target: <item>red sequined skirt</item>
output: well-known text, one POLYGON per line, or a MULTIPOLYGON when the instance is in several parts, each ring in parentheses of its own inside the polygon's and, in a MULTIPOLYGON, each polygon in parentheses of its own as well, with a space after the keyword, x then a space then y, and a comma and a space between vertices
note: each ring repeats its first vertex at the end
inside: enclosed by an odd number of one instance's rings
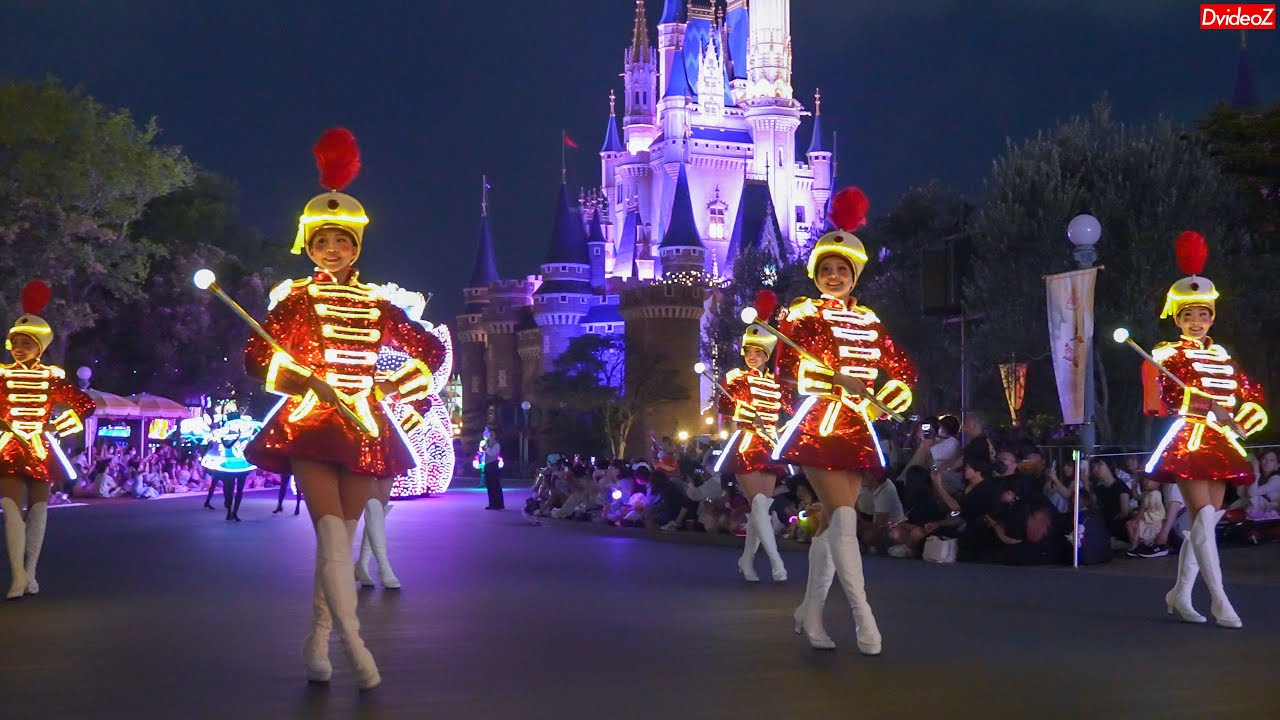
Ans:
POLYGON ((27 479, 47 483, 51 482, 49 463, 58 461, 45 438, 37 437, 32 440, 33 443, 41 443, 47 453, 47 458, 40 460, 29 450, 23 446, 17 436, 10 435, 9 439, 0 450, 0 477, 11 477, 27 479))
POLYGON ((751 430, 740 429, 732 434, 722 450, 722 460, 716 466, 717 472, 739 475, 754 473, 765 473, 780 476, 787 474, 786 468, 771 458, 773 446, 751 430))
POLYGON ((389 421, 382 406, 371 402, 371 411, 378 429, 377 438, 369 435, 340 413, 334 405, 318 404, 302 418, 290 422, 289 416, 299 405, 298 399, 290 398, 269 417, 261 431, 245 448, 244 454, 247 461, 267 471, 279 474, 292 473, 292 461, 301 460, 337 465, 354 474, 384 479, 400 476, 417 465, 398 428, 389 421))
POLYGON ((1254 480, 1252 469, 1244 455, 1219 431, 1200 423, 1179 420, 1168 432, 1146 465, 1147 473, 1152 479, 1162 483, 1176 483, 1179 479, 1221 482, 1239 486, 1251 484, 1254 480), (1190 449, 1197 433, 1197 427, 1201 428, 1198 446, 1194 451, 1190 449))
POLYGON ((776 454, 781 461, 795 465, 838 471, 881 471, 886 466, 877 441, 866 417, 846 405, 824 398, 808 397, 799 407, 793 423, 799 420, 797 427, 789 423, 780 434, 781 450, 776 454), (824 420, 829 412, 835 413, 831 429, 825 434, 821 433, 824 420))

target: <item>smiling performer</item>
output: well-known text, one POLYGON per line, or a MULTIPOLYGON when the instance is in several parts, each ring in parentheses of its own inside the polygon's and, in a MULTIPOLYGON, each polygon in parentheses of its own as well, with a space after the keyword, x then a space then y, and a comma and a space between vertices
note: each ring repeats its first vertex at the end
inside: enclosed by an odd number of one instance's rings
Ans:
POLYGON ((779 350, 778 377, 797 382, 797 405, 793 419, 785 427, 771 457, 802 466, 830 522, 827 530, 811 542, 809 576, 805 599, 795 613, 797 631, 806 634, 813 648, 835 648, 822 626, 822 608, 835 570, 853 611, 858 649, 865 655, 881 653, 881 637, 865 592, 861 557, 857 538, 855 505, 864 475, 883 474, 886 463, 871 421, 880 414, 863 396, 869 390, 888 408, 898 413, 910 405, 917 371, 901 349, 890 339, 873 310, 858 304, 852 293, 867 261, 865 247, 852 231, 864 225, 869 202, 858 188, 845 188, 833 199, 831 220, 836 229, 819 238, 808 257, 807 272, 821 293, 821 299, 802 298, 792 304, 779 329, 812 356, 807 359, 785 344, 779 350))
POLYGON ((1181 270, 1189 275, 1171 285, 1160 318, 1171 317, 1181 333, 1178 341, 1159 343, 1151 353, 1154 359, 1186 385, 1185 389, 1162 372, 1154 377, 1161 401, 1178 416, 1146 465, 1146 471, 1156 482, 1177 483, 1194 523, 1180 549, 1177 581, 1166 597, 1167 611, 1187 622, 1202 623, 1207 620, 1192 607, 1192 589, 1199 572, 1212 597, 1211 611, 1220 627, 1239 628, 1243 625, 1224 592, 1215 533, 1227 484, 1248 485, 1255 479, 1238 435, 1228 424, 1230 419, 1249 436, 1261 430, 1267 423, 1262 386, 1250 379, 1223 347, 1207 336, 1214 322, 1218 292, 1211 280, 1200 276, 1208 257, 1208 245, 1201 234, 1186 230, 1175 239, 1175 253, 1181 270))
POLYGON ((265 381, 268 390, 285 397, 245 452, 246 460, 272 473, 293 474, 305 498, 317 538, 312 632, 303 646, 308 680, 327 683, 332 673, 328 652, 330 631, 336 623, 362 690, 379 685, 379 672, 359 633, 351 548, 354 528, 369 500, 376 495, 378 481, 392 478, 415 466, 414 456, 374 391, 411 403, 432 392, 432 369, 443 361, 444 350, 439 340, 359 278, 354 266, 362 248, 367 217, 359 201, 339 191, 357 175, 361 161, 351 132, 340 128, 327 131, 314 148, 322 184, 331 191, 312 198, 302 212, 292 252, 305 252, 317 268, 311 276, 282 283, 271 292, 271 307, 263 328, 285 351, 277 351, 263 339, 252 334, 246 348, 246 368, 265 381), (376 362, 382 347, 398 350, 410 358, 386 380, 375 382, 376 362))
POLYGON ((83 430, 82 420, 94 412, 95 402, 66 379, 62 368, 41 363, 40 358, 52 341, 52 328, 39 315, 50 300, 51 291, 45 283, 37 280, 29 283, 21 293, 23 313, 8 332, 6 344, 14 362, 0 366, 3 390, 0 394, 0 505, 3 509, 5 534, 12 581, 6 597, 11 600, 40 593, 35 573, 45 534, 52 463, 59 462, 69 470, 70 466, 53 436, 66 436, 83 430), (25 519, 21 509, 25 499, 27 506, 25 519), (66 406, 64 410, 55 414, 55 406, 66 406))
POLYGON ((747 369, 733 369, 726 374, 725 387, 732 397, 719 394, 718 407, 720 414, 731 416, 737 428, 729 438, 714 471, 735 474, 750 505, 744 551, 738 562, 739 571, 748 582, 760 580, 753 567, 754 555, 762 545, 770 563, 772 580, 779 582, 787 580, 787 572, 777 548, 776 537, 769 517, 778 476, 785 474, 785 469, 770 458, 781 408, 791 406, 791 394, 778 383, 768 368, 770 356, 777 342, 777 338, 751 325, 743 335, 741 349, 747 369))

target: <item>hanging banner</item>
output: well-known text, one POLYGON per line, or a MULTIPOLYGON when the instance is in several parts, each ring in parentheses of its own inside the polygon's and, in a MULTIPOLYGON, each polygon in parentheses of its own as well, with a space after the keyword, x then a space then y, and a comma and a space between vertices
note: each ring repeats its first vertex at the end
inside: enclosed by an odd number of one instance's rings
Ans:
POLYGON ((1094 326, 1094 293, 1097 267, 1084 270, 1046 276, 1049 339, 1051 355, 1064 423, 1068 425, 1084 424, 1084 418, 1087 359, 1092 351, 1094 326))
POLYGON ((1019 412, 1024 402, 1027 377, 1027 363, 1015 363, 1011 362, 998 365, 1007 405, 1010 412, 1013 427, 1019 426, 1019 412))

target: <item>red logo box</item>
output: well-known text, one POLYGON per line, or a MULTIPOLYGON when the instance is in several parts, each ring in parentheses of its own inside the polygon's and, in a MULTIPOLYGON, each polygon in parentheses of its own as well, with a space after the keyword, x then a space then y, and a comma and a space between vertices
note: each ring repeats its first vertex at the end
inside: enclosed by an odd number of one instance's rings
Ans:
POLYGON ((1201 4, 1200 9, 1200 28, 1207 30, 1276 30, 1276 4, 1201 4))

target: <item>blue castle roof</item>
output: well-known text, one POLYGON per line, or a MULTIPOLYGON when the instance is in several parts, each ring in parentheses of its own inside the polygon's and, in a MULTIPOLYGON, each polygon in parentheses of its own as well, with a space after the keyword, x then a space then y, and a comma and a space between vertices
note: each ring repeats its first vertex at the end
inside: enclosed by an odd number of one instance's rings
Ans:
POLYGON ((687 15, 687 0, 664 0, 664 4, 663 11, 658 22, 660 24, 672 24, 685 22, 687 15))
POLYGON ((659 248, 689 247, 704 248, 698 232, 692 206, 691 197, 685 166, 681 163, 671 213, 671 219, 659 248))
POLYGON ((814 114, 811 141, 808 147, 807 153, 811 154, 821 152, 826 152, 824 143, 821 119, 821 115, 814 114))
POLYGON ((604 236, 600 220, 600 212, 598 211, 593 213, 589 226, 588 236, 586 241, 588 245, 595 243, 604 244, 607 242, 604 236))
POLYGON ((567 185, 562 182, 559 192, 550 247, 545 260, 544 264, 575 264, 588 265, 589 261, 587 249, 581 223, 570 205, 567 185))
POLYGON ((624 319, 620 311, 620 306, 616 303, 605 302, 591 306, 581 321, 581 324, 618 323, 623 323, 624 319))
POLYGON ((771 231, 778 243, 782 237, 780 227, 773 211, 773 206, 767 181, 757 180, 747 180, 744 185, 726 255, 726 266, 731 266, 738 256, 749 249, 760 249, 762 241, 771 231))
POLYGON ((1242 42, 1239 52, 1235 80, 1229 106, 1235 110, 1247 110, 1256 108, 1258 104, 1258 99, 1249 61, 1247 48, 1242 42))
POLYGON ((600 149, 600 153, 622 152, 623 148, 617 132, 616 125, 615 116, 611 114, 608 119, 608 124, 605 139, 600 149))
MULTIPOLYGON (((677 50, 673 56, 670 74, 662 97, 692 97, 693 93, 686 70, 683 50, 677 50)), ((696 58, 697 54, 692 54, 696 58)))
POLYGON ((501 278, 497 268, 488 216, 484 213, 481 217, 479 244, 468 288, 487 287, 501 278))

